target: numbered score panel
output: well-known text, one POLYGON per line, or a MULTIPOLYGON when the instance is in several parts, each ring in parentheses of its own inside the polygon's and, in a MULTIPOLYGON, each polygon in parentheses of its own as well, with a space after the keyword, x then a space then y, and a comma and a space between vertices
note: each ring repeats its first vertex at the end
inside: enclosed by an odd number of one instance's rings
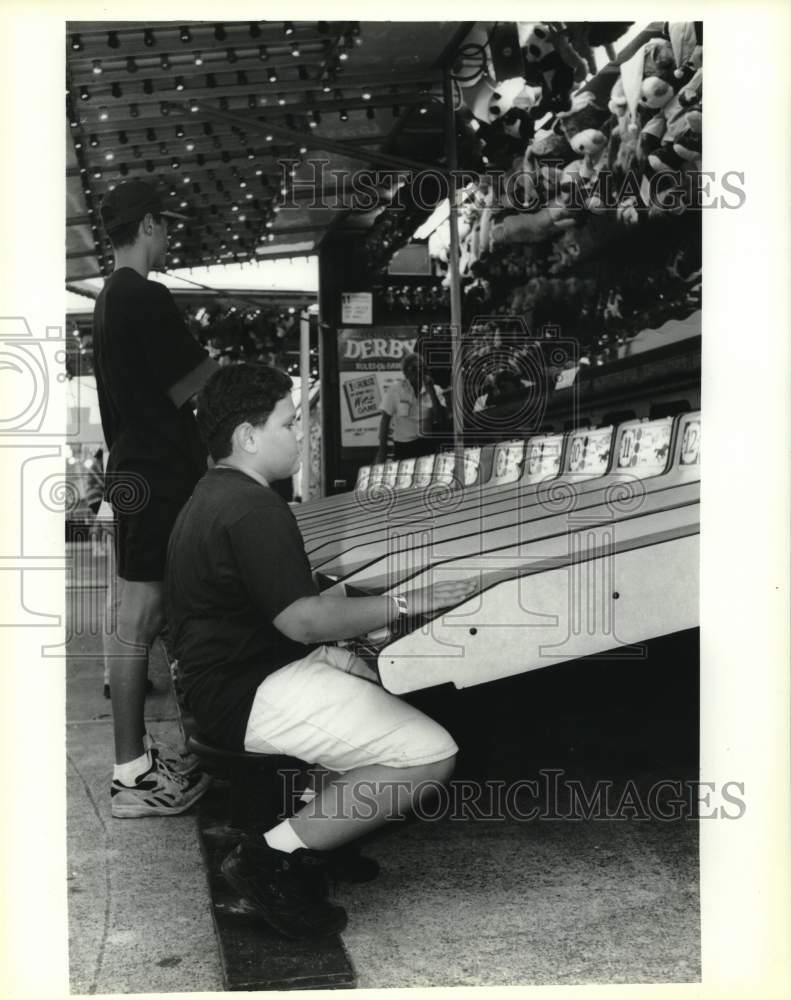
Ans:
MULTIPOLYGON (((685 502, 683 528, 670 528, 672 511, 668 511, 666 524, 658 521, 650 535, 620 543, 617 517, 613 519, 612 530, 569 523, 568 557, 523 572, 481 572, 482 591, 411 632, 388 643, 378 651, 377 664, 383 686, 399 695, 446 682, 464 688, 573 659, 598 654, 633 659, 637 667, 646 654, 643 644, 650 639, 697 626, 699 618, 699 504, 685 502)), ((667 422, 633 423, 619 427, 610 472, 627 471, 636 476, 651 475, 660 463, 668 481, 681 488, 700 479, 700 413, 679 417, 674 436, 666 430, 667 422)), ((452 562, 433 568, 432 579, 439 579, 456 568, 452 562)), ((469 576, 472 567, 459 563, 457 576, 469 576)), ((570 453, 568 462, 582 460, 582 453, 570 453)))
MULTIPOLYGON (((354 537, 367 529, 381 531, 383 518, 425 517, 433 514, 431 502, 437 488, 443 491, 459 489, 455 475, 455 455, 451 451, 437 454, 361 467, 354 492, 343 496, 343 504, 330 504, 339 497, 328 498, 326 508, 314 508, 311 516, 301 517, 299 510, 294 511, 309 555, 317 543, 323 544, 333 538, 354 537)), ((491 476, 494 447, 483 448, 468 448, 464 450, 462 477, 464 490, 483 485, 491 476)))
MULTIPOLYGON (((302 533, 319 528, 321 524, 331 518, 360 516, 360 499, 384 500, 387 493, 399 493, 430 484, 448 464, 448 452, 414 458, 363 466, 359 468, 353 491, 325 498, 320 498, 298 506, 294 511, 302 533)), ((465 466, 472 465, 471 475, 478 476, 478 464, 465 454, 465 466)), ((449 480, 453 480, 453 463, 451 454, 449 480)), ((481 452, 481 449, 467 449, 466 453, 481 452)), ((469 475, 465 467, 465 478, 469 475)))
POLYGON ((494 525, 517 524, 520 504, 543 483, 558 475, 563 444, 563 435, 545 435, 526 442, 522 440, 502 442, 481 457, 475 448, 465 455, 465 486, 461 489, 453 478, 453 454, 438 455, 432 477, 422 480, 418 469, 413 479, 424 488, 399 495, 391 510, 322 536, 305 535, 305 545, 312 567, 331 583, 347 579, 350 584, 379 589, 390 586, 387 580, 395 580, 429 563, 440 539, 461 537, 464 551, 481 550, 485 533, 494 525), (481 472, 489 477, 481 483, 481 472), (359 578, 348 578, 359 571, 359 578))
POLYGON ((669 450, 674 424, 672 417, 646 423, 635 421, 618 428, 610 427, 534 437, 527 441, 503 442, 495 455, 493 482, 499 486, 479 494, 465 489, 429 523, 422 525, 417 519, 384 532, 380 521, 375 530, 308 548, 312 565, 330 580, 376 592, 386 591, 435 565, 453 563, 453 569, 471 577, 496 566, 518 575, 530 559, 561 558, 566 550, 571 515, 578 522, 609 526, 614 514, 611 500, 635 494, 635 510, 630 518, 623 512, 621 537, 651 530, 653 521, 666 520, 661 513, 674 504, 679 508, 672 527, 693 516, 684 506, 692 499, 697 502, 698 487, 688 486, 672 499, 668 490, 681 483, 678 473, 668 469, 669 450), (470 561, 481 554, 486 560, 470 561), (624 457, 618 460, 622 442, 624 457))
MULTIPOLYGON (((385 488, 400 492, 405 490, 422 488, 434 482, 451 484, 454 480, 455 456, 453 452, 445 451, 416 458, 403 459, 398 462, 391 460, 381 464, 360 467, 354 489, 355 494, 364 494, 374 489, 385 488)), ((470 447, 464 449, 463 486, 471 486, 483 482, 491 475, 493 446, 488 448, 470 447)))

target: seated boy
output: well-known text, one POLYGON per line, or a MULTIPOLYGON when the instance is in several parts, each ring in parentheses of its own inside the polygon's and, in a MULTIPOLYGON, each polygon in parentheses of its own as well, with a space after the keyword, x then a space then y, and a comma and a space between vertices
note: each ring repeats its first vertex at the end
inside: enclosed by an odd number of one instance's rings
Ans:
MULTIPOLYGON (((401 815, 413 805, 421 783, 445 782, 452 772, 457 746, 444 728, 380 687, 367 664, 347 650, 323 644, 364 634, 393 622, 404 609, 395 598, 384 596, 346 598, 318 594, 294 515, 269 484, 292 475, 300 464, 290 377, 265 365, 235 365, 216 372, 199 395, 197 420, 215 465, 203 476, 178 518, 170 538, 166 579, 168 616, 186 701, 203 733, 226 747, 289 755, 331 771, 314 798, 295 815, 260 834, 251 834, 223 861, 223 875, 278 932, 293 937, 335 933, 345 927, 345 911, 329 903, 317 873, 333 852, 383 823, 394 810, 401 815)), ((449 607, 468 597, 475 587, 468 582, 447 582, 406 595, 410 615, 449 607)))

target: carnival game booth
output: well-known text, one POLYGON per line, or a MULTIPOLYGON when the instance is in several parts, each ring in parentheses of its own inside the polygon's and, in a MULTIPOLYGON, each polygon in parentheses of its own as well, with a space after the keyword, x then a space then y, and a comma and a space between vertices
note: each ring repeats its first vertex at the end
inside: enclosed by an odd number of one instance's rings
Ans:
POLYGON ((367 235, 352 287, 370 310, 365 318, 344 317, 343 340, 370 345, 379 337, 381 356, 414 349, 452 403, 456 447, 438 441, 436 456, 373 465, 374 420, 365 437, 349 383, 358 380, 360 391, 382 399, 396 364, 369 364, 350 376, 341 351, 331 377, 338 382, 339 449, 329 451, 328 489, 357 485, 345 494, 306 504, 296 513, 310 558, 323 586, 353 593, 402 593, 444 573, 479 576, 484 592, 463 608, 397 636, 369 638, 359 645, 400 692, 448 680, 458 687, 557 662, 616 646, 683 631, 697 625, 697 554, 700 426, 701 250, 702 26, 697 23, 654 22, 641 28, 621 23, 472 26, 452 65, 456 100, 455 135, 446 161, 469 173, 428 221, 414 202, 405 213, 383 212, 367 235), (599 620, 577 625, 589 640, 564 644, 575 596, 583 566, 600 607, 599 620), (423 655, 443 668, 421 672, 418 683, 406 664, 423 655), (507 657, 487 636, 509 636, 507 657), (529 612, 519 615, 521 593, 530 593, 529 612), (613 549, 600 533, 621 538, 613 549))
MULTIPOLYGON (((321 384, 320 496, 293 507, 315 575, 327 593, 398 595, 447 577, 477 580, 478 593, 458 606, 348 643, 376 667, 384 687, 409 697, 433 694, 440 710, 471 689, 475 727, 487 724, 480 706, 497 700, 510 678, 514 704, 530 704, 531 681, 577 663, 604 687, 614 652, 637 661, 647 689, 667 668, 665 639, 679 636, 693 673, 696 665, 701 413, 700 409, 702 32, 699 22, 654 22, 645 26, 624 22, 386 22, 76 23, 70 26, 68 72, 70 282, 77 286, 109 272, 112 258, 97 216, 101 196, 124 177, 149 176, 187 214, 171 246, 171 268, 226 263, 250 266, 269 257, 317 254, 319 274, 315 353, 301 351, 299 371, 306 385, 314 366, 321 384), (374 462, 382 399, 412 351, 444 393, 453 423, 433 440, 435 454, 399 461, 374 462)), ((217 898, 215 908, 229 989, 352 984, 355 975, 337 947, 296 954, 281 946, 271 969, 259 962, 255 932, 235 925, 228 899, 217 898), (226 961, 236 947, 243 966, 226 961)), ((218 816, 201 817, 209 863, 218 816)), ((227 317, 212 316, 197 336, 211 336, 227 317)))
MULTIPOLYGON (((403 595, 436 579, 475 578, 481 593, 433 621, 413 621, 394 634, 384 632, 354 646, 375 663, 386 686, 398 693, 447 682, 463 687, 697 626, 697 575, 699 520, 700 412, 683 416, 510 442, 496 446, 488 480, 454 487, 451 464, 438 456, 436 476, 426 484, 410 459, 401 463, 392 485, 363 471, 357 490, 359 511, 370 516, 307 542, 310 558, 331 593, 403 595), (425 667, 415 672, 416 657, 425 667)), ((471 473, 480 458, 474 451, 466 457, 471 473)))

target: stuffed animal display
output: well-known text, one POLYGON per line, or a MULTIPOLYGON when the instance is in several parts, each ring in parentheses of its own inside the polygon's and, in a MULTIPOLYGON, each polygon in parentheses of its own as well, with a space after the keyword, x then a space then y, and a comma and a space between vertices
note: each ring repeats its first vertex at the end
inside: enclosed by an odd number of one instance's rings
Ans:
MULTIPOLYGON (((610 109, 614 116, 607 162, 607 167, 624 178, 629 173, 640 181, 644 193, 652 189, 652 178, 657 170, 699 170, 702 147, 702 109, 703 69, 702 30, 699 24, 688 22, 664 24, 663 37, 649 41, 621 66, 619 78, 611 93, 610 109)), ((661 210, 661 203, 645 206, 661 210)), ((681 176, 678 188, 685 187, 681 176)))
MULTIPOLYGON (((457 213, 464 324, 484 315, 523 322, 531 332, 549 324, 576 338, 592 353, 605 352, 641 330, 700 307, 700 212, 694 211, 692 175, 701 169, 703 134, 703 30, 698 22, 653 22, 629 40, 617 57, 612 46, 631 25, 623 22, 533 22, 517 25, 522 77, 497 81, 491 60, 465 58, 458 88, 457 130, 459 166, 480 176, 461 193, 457 213)), ((449 223, 441 223, 427 239, 436 279, 401 285, 386 276, 387 261, 429 215, 408 209, 380 214, 364 241, 361 269, 374 276, 377 300, 384 311, 422 316, 449 309, 449 223)), ((486 30, 476 26, 477 50, 486 50, 486 30)))
MULTIPOLYGON (((653 22, 615 55, 613 44, 631 25, 623 22, 540 22, 518 25, 523 64, 522 83, 509 81, 510 93, 488 73, 462 89, 462 116, 475 127, 486 171, 478 183, 468 186, 458 212, 464 321, 483 314, 521 318, 531 327, 553 322, 592 345, 616 341, 699 305, 699 274, 693 281, 665 263, 669 258, 700 259, 700 216, 691 209, 687 174, 701 170, 703 73, 702 26, 696 22, 653 22)), ((443 268, 447 263, 449 229, 445 223, 429 239, 430 254, 443 268)))

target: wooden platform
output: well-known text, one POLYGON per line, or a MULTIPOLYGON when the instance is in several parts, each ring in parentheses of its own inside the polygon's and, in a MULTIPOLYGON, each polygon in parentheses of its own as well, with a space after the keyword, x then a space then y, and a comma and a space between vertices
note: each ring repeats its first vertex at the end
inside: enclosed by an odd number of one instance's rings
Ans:
POLYGON ((225 825, 228 815, 228 787, 216 778, 214 784, 198 805, 198 828, 205 861, 225 985, 226 990, 241 991, 326 989, 355 987, 355 973, 340 937, 336 936, 306 941, 292 941, 279 936, 248 907, 227 884, 220 873, 220 863, 237 842, 238 832, 225 825))

